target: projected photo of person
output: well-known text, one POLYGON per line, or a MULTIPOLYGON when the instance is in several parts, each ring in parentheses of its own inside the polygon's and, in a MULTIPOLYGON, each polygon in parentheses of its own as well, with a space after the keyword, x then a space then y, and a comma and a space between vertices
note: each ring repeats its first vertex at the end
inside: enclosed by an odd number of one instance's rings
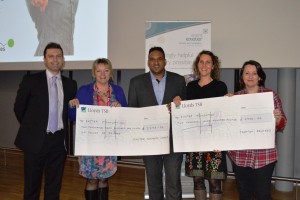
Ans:
POLYGON ((75 25, 75 16, 78 5, 78 0, 26 0, 27 7, 30 15, 35 25, 37 32, 37 38, 39 43, 35 52, 34 56, 42 56, 44 48, 50 41, 55 42, 60 44, 64 50, 64 55, 74 55, 74 50, 73 37, 75 25))

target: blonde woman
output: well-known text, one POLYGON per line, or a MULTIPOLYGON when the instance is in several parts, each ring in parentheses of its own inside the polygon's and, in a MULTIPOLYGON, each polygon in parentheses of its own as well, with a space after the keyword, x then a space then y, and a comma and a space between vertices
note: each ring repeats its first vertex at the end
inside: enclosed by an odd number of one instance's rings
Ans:
MULTIPOLYGON (((75 99, 69 101, 70 108, 69 111, 69 116, 71 120, 75 120, 76 116, 75 107, 81 104, 89 105, 108 106, 113 106, 118 107, 123 106, 127 106, 126 98, 122 88, 114 84, 110 81, 112 76, 112 67, 111 63, 108 59, 102 58, 96 59, 93 64, 92 73, 95 81, 86 85, 82 86, 78 91, 75 99)), ((87 179, 85 190, 85 194, 86 200, 108 200, 108 191, 109 193, 108 181, 109 177, 113 176, 117 170, 117 156, 80 156, 79 159, 80 170, 79 174, 87 179)))

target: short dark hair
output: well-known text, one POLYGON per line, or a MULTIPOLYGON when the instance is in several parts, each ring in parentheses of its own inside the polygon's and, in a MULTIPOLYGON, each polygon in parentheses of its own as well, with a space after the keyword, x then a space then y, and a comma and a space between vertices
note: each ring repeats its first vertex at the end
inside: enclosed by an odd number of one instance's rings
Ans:
POLYGON ((164 58, 165 58, 165 53, 162 47, 153 47, 149 49, 148 57, 153 51, 158 51, 162 53, 164 58))
POLYGON ((62 57, 64 55, 63 52, 63 50, 60 44, 52 42, 51 42, 47 44, 44 50, 44 58, 45 58, 47 50, 50 49, 60 49, 62 52, 62 57))
POLYGON ((265 72, 264 73, 263 69, 260 63, 254 60, 248 60, 250 61, 246 61, 243 65, 240 72, 240 81, 239 79, 240 85, 240 89, 244 89, 245 88, 245 84, 243 79, 242 77, 245 67, 245 66, 250 65, 252 65, 256 67, 257 73, 260 79, 258 82, 258 86, 266 87, 265 86, 266 75, 265 72))

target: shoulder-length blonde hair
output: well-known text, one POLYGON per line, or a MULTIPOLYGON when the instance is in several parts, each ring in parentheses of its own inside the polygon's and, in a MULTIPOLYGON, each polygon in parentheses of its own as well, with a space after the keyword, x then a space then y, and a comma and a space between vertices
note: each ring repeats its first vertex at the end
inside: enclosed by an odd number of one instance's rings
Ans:
POLYGON ((100 58, 96 59, 93 63, 92 68, 92 76, 95 77, 95 75, 96 67, 100 64, 104 64, 110 71, 110 79, 113 80, 113 72, 112 65, 110 60, 106 58, 100 58))

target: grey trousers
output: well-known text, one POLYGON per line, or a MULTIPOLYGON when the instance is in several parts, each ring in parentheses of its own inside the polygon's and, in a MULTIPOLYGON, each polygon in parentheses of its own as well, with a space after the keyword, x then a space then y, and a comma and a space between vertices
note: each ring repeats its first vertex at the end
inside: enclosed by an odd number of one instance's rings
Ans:
POLYGON ((181 166, 183 158, 183 155, 180 153, 170 153, 172 154, 163 155, 145 156, 143 157, 146 168, 147 181, 149 192, 149 200, 164 200, 163 181, 163 167, 165 172, 165 195, 167 200, 182 200, 182 191, 180 174, 181 170, 181 166))

